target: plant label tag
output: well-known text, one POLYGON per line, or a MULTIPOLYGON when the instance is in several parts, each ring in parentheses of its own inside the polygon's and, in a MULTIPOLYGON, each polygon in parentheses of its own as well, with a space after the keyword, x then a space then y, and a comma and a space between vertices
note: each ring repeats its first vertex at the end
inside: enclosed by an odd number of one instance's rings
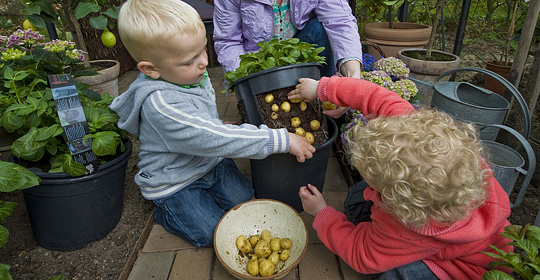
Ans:
POLYGON ((84 165, 88 171, 87 174, 91 174, 95 171, 98 164, 97 157, 92 150, 92 139, 82 139, 90 132, 82 106, 72 75, 49 75, 48 78, 52 93, 56 106, 61 125, 71 154, 74 161, 84 165))

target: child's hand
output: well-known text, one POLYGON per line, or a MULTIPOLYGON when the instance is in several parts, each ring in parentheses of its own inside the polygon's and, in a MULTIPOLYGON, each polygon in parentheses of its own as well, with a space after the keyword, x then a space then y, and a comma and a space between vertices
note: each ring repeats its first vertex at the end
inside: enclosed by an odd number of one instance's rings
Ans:
POLYGON ((289 93, 288 96, 289 99, 299 99, 303 98, 306 102, 309 102, 317 98, 317 89, 319 81, 314 80, 309 78, 300 78, 299 80, 299 84, 296 85, 296 88, 289 93))
POLYGON ((311 215, 315 216, 323 209, 327 207, 327 204, 323 196, 315 186, 308 184, 308 186, 302 186, 299 191, 299 195, 301 199, 303 209, 311 215))
POLYGON ((289 153, 296 156, 298 162, 303 162, 306 160, 304 159, 309 159, 313 157, 313 153, 315 152, 315 149, 309 142, 306 138, 289 132, 289 142, 290 144, 289 153))

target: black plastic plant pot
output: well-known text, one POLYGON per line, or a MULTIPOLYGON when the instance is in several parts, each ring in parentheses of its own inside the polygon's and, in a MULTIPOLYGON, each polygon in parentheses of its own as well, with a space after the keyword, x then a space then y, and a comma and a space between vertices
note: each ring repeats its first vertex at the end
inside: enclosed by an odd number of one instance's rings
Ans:
POLYGON ((339 132, 335 121, 326 115, 328 137, 327 141, 316 147, 316 151, 311 159, 307 159, 304 163, 299 163, 293 155, 287 153, 283 154, 274 154, 262 160, 250 160, 253 184, 256 198, 268 198, 278 200, 288 204, 300 213, 303 209, 298 195, 299 187, 311 184, 315 186, 322 192, 324 184, 329 156, 332 148, 332 144, 335 140, 339 132))
POLYGON ((71 177, 65 173, 47 173, 30 170, 42 179, 40 185, 23 190, 23 194, 34 237, 38 245, 46 249, 58 251, 70 251, 85 247, 88 243, 104 238, 109 232, 113 230, 119 221, 122 213, 123 199, 125 180, 125 173, 132 148, 131 140, 126 145, 126 151, 118 157, 100 166, 98 171, 89 175, 78 177, 71 177))
POLYGON ((273 68, 260 71, 244 77, 232 83, 230 86, 233 90, 239 103, 242 102, 244 106, 246 115, 246 121, 251 124, 258 126, 265 123, 259 112, 259 106, 255 95, 283 88, 294 86, 298 83, 299 78, 310 78, 320 80, 320 69, 322 65, 318 63, 301 63, 291 65, 273 68))

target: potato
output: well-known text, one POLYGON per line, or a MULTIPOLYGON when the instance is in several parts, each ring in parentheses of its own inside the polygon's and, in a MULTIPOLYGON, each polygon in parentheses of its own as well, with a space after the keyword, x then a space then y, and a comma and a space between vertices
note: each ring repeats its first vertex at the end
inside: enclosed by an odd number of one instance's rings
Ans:
POLYGON ((275 112, 279 111, 279 105, 277 104, 273 104, 271 108, 273 112, 275 112))
POLYGON ((253 276, 257 276, 259 273, 259 263, 256 255, 252 255, 252 256, 248 263, 247 270, 248 268, 248 273, 253 276))
POLYGON ((274 273, 275 265, 270 260, 266 259, 259 264, 259 271, 260 275, 264 277, 273 275, 274 273))
POLYGON ((254 253, 260 258, 264 258, 268 257, 271 253, 270 244, 264 239, 260 239, 262 240, 259 240, 254 249, 254 253))
POLYGON ((278 119, 279 116, 277 112, 272 112, 271 117, 271 118, 275 120, 278 119))
POLYGON ((267 103, 271 103, 274 99, 274 98, 273 94, 268 94, 265 96, 265 100, 267 103))
POLYGON ((314 135, 310 132, 306 132, 305 137, 310 143, 311 144, 313 144, 315 139, 314 140, 314 135))
POLYGON ((320 122, 317 120, 312 120, 310 123, 310 127, 312 131, 315 131, 319 129, 320 127, 320 122))
POLYGON ((290 254, 290 253, 288 249, 283 249, 285 250, 282 250, 279 256, 280 258, 280 260, 284 261, 288 259, 290 254))
POLYGON ((300 107, 301 111, 306 111, 307 109, 307 103, 304 101, 303 101, 300 103, 300 107))
POLYGON ((261 239, 265 240, 269 243, 271 240, 271 235, 269 231, 267 230, 263 230, 261 233, 261 239))
POLYGON ((241 235, 237 237, 236 241, 236 245, 239 250, 243 253, 247 253, 251 252, 252 248, 251 244, 250 243, 244 235, 241 235))
POLYGON ((269 260, 275 265, 279 262, 280 258, 279 254, 278 256, 278 251, 273 251, 268 258, 268 260, 269 260))
POLYGON ((280 242, 280 238, 279 237, 275 237, 271 239, 270 243, 270 247, 272 251, 279 251, 281 248, 280 242))
POLYGON ((326 110, 335 110, 337 107, 338 106, 327 101, 323 101, 325 102, 322 102, 322 107, 326 110))
POLYGON ((290 103, 286 101, 282 103, 281 106, 280 106, 283 111, 288 112, 290 111, 291 107, 290 103))
POLYGON ((290 249, 292 246, 292 240, 289 238, 282 238, 280 241, 280 245, 282 249, 290 249))
POLYGON ((251 236, 249 240, 252 246, 252 247, 256 247, 255 246, 259 240, 260 239, 259 235, 253 235, 255 236, 251 236))
POLYGON ((296 128, 297 127, 299 127, 301 123, 300 118, 298 117, 294 117, 292 118, 291 119, 291 125, 296 128))
POLYGON ((306 132, 305 131, 303 128, 299 127, 298 127, 296 128, 295 129, 295 134, 299 135, 304 137, 306 132))

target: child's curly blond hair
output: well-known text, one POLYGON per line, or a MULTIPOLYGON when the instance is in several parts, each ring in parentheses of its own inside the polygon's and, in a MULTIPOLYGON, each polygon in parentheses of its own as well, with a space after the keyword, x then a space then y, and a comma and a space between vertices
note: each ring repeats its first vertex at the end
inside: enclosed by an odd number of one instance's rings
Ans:
POLYGON ((489 172, 483 168, 481 153, 477 131, 472 124, 456 121, 449 115, 432 110, 422 109, 403 116, 389 117, 379 117, 371 120, 364 126, 355 126, 345 134, 350 135, 348 150, 353 164, 370 186, 379 192, 381 196, 383 210, 391 214, 405 225, 415 227, 422 226, 431 221, 442 224, 449 224, 459 220, 468 215, 472 209, 479 207, 486 199, 486 181, 489 172))

